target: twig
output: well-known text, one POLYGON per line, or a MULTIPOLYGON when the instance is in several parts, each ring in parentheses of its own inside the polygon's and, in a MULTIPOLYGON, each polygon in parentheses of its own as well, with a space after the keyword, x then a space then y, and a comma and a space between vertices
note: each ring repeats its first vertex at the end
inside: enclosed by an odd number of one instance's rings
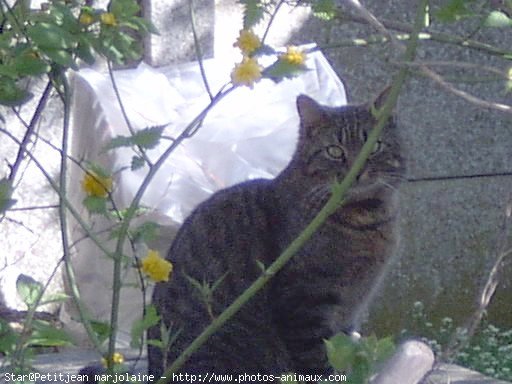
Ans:
POLYGON ((212 101, 214 97, 211 91, 208 80, 206 74, 203 61, 203 56, 197 31, 195 15, 194 8, 194 0, 189 0, 189 6, 191 26, 193 34, 195 50, 196 52, 196 59, 198 63, 203 83, 211 101, 212 101))
POLYGON ((475 70, 487 72, 492 73, 497 75, 504 80, 511 80, 506 72, 506 71, 494 67, 483 65, 470 63, 466 62, 444 61, 420 61, 422 62, 400 63, 393 63, 399 65, 406 65, 412 68, 415 67, 427 66, 428 67, 449 67, 466 69, 471 70, 475 70))
MULTIPOLYGON (((124 120, 127 125, 129 132, 133 137, 136 133, 127 114, 121 95, 117 86, 111 61, 107 59, 107 64, 109 76, 111 81, 114 92, 124 120)), ((137 144, 137 148, 146 163, 150 167, 153 165, 146 153, 145 149, 138 145, 137 144)))
POLYGON ((449 361, 453 359, 457 353, 466 347, 470 340, 477 330, 500 281, 499 276, 504 264, 506 257, 510 256, 512 251, 509 247, 507 240, 511 224, 512 208, 512 197, 506 205, 504 220, 497 242, 496 259, 490 271, 485 284, 477 299, 477 307, 474 313, 468 321, 464 328, 466 332, 464 340, 459 340, 455 334, 446 349, 442 355, 442 360, 449 361))
POLYGON ((398 42, 394 35, 390 33, 383 23, 380 22, 369 10, 362 6, 359 0, 345 0, 351 7, 357 11, 366 22, 374 27, 394 45, 399 51, 399 52, 403 52, 404 48, 402 44, 398 42))
POLYGON ((69 86, 64 73, 61 73, 61 79, 64 89, 63 93, 64 99, 64 116, 62 138, 62 146, 59 181, 59 214, 61 229, 61 238, 63 249, 65 265, 65 269, 72 296, 76 305, 83 325, 90 340, 99 353, 101 350, 101 344, 97 336, 92 327, 87 311, 80 298, 80 294, 76 282, 72 265, 69 243, 68 233, 67 210, 63 197, 67 196, 67 164, 68 142, 71 103, 69 86))
POLYGON ((53 86, 51 81, 48 81, 36 108, 22 140, 19 146, 18 152, 15 159, 14 163, 10 167, 10 173, 8 178, 13 185, 17 173, 20 166, 23 160, 26 149, 32 135, 34 133, 35 127, 46 105, 51 92, 53 86))
POLYGON ((444 89, 455 95, 460 97, 467 101, 480 107, 495 110, 509 114, 512 114, 512 106, 505 104, 490 102, 474 96, 453 86, 445 80, 437 73, 426 66, 420 65, 420 70, 428 77, 434 81, 438 84, 444 89))
MULTIPOLYGON (((480 51, 495 56, 503 57, 512 53, 511 51, 499 48, 492 45, 475 40, 451 34, 431 31, 421 33, 420 39, 425 40, 431 40, 454 45, 480 51)), ((393 30, 407 33, 408 35, 401 36, 401 39, 409 39, 414 26, 409 24, 396 21, 380 19, 380 22, 385 28, 393 30)), ((369 22, 363 17, 341 12, 335 17, 341 21, 348 21, 365 24, 369 22)))
POLYGON ((267 38, 268 34, 278 12, 281 7, 285 2, 285 0, 280 0, 275 7, 274 10, 270 16, 269 22, 268 22, 264 32, 261 40, 261 44, 263 45, 267 38))
POLYGON ((59 205, 57 204, 53 204, 55 205, 44 205, 40 206, 22 207, 10 208, 9 211, 25 211, 38 210, 51 209, 55 209, 59 208, 59 205))
MULTIPOLYGON (((232 91, 235 87, 234 86, 225 90, 221 89, 214 98, 182 132, 171 144, 150 168, 125 213, 124 220, 121 224, 119 230, 119 234, 113 256, 114 260, 113 277, 112 308, 111 312, 110 335, 108 346, 108 356, 111 356, 115 351, 116 336, 118 324, 118 316, 120 299, 121 275, 121 266, 123 245, 128 233, 128 229, 131 221, 135 215, 138 206, 145 192, 156 173, 178 146, 186 139, 190 137, 197 131, 197 127, 201 125, 206 116, 215 105, 232 91)), ((112 368, 110 359, 107 359, 110 370, 112 368)))

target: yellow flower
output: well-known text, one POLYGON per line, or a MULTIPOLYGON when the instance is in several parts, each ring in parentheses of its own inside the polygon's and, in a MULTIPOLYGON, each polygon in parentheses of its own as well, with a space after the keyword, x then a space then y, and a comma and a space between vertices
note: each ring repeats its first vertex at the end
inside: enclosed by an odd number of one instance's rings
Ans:
MULTIPOLYGON (((112 357, 112 363, 115 364, 122 364, 124 361, 124 356, 120 353, 115 351, 112 357)), ((102 364, 106 369, 107 367, 108 363, 106 358, 104 356, 101 360, 102 364)))
POLYGON ((258 36, 251 30, 242 29, 234 45, 235 47, 239 47, 244 55, 249 55, 261 47, 261 42, 258 36))
POLYGON ((87 12, 84 12, 80 14, 79 19, 79 23, 87 26, 93 23, 94 21, 94 16, 87 12))
POLYGON ((153 250, 149 250, 146 256, 142 261, 141 270, 151 279, 156 282, 168 281, 171 273, 173 269, 172 263, 166 260, 161 257, 158 251, 153 250))
POLYGON ((248 86, 252 88, 255 82, 259 81, 261 78, 261 68, 255 58, 244 57, 241 63, 237 64, 233 70, 231 74, 231 78, 234 85, 244 85, 248 86))
POLYGON ((280 59, 294 65, 302 65, 304 64, 306 59, 306 55, 304 52, 293 46, 289 46, 286 53, 280 56, 280 59))
POLYGON ((100 15, 100 19, 103 24, 109 26, 115 26, 117 25, 117 21, 115 16, 113 13, 107 12, 105 13, 103 13, 100 15))
POLYGON ((105 197, 111 192, 113 183, 111 177, 104 177, 99 175, 92 170, 88 170, 84 177, 82 181, 82 187, 85 193, 89 196, 101 197, 105 197))

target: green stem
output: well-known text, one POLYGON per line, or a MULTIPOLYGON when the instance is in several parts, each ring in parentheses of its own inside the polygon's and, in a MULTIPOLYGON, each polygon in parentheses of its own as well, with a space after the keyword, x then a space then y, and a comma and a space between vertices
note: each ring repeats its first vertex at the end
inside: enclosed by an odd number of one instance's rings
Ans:
POLYGON ((198 63, 200 71, 204 86, 209 96, 210 100, 215 99, 211 91, 208 80, 206 74, 203 61, 203 56, 199 39, 197 32, 196 19, 194 9, 194 0, 189 0, 189 9, 191 26, 193 34, 195 51, 196 51, 196 59, 198 63))
MULTIPOLYGON (((498 56, 502 57, 506 55, 510 55, 512 52, 495 46, 472 39, 470 39, 452 34, 432 31, 428 32, 420 33, 420 39, 424 40, 428 40, 455 45, 466 48, 477 50, 494 56, 498 56)), ((396 37, 402 40, 410 40, 415 34, 416 25, 412 25, 398 21, 386 20, 380 20, 385 27, 396 31, 404 32, 404 34, 396 37)), ((349 21, 366 24, 368 22, 363 18, 358 16, 350 15, 346 13, 341 13, 342 14, 336 18, 342 22, 345 21, 349 21)), ((330 45, 325 48, 335 48, 337 45, 330 45)), ((383 41, 387 41, 385 37, 383 41)))
MULTIPOLYGON (((382 108, 378 113, 378 120, 371 132, 367 141, 356 158, 352 167, 341 183, 335 183, 332 190, 332 195, 325 205, 311 222, 300 234, 264 272, 260 277, 256 280, 203 331, 181 354, 164 373, 163 377, 158 380, 156 384, 163 384, 169 382, 173 373, 177 372, 180 368, 200 346, 226 322, 240 310, 242 306, 256 294, 296 253, 311 237, 333 212, 340 208, 344 196, 362 169, 390 116, 398 98, 401 88, 405 82, 409 71, 405 68, 401 68, 397 74, 393 82, 389 95, 382 108)), ((422 0, 419 6, 414 30, 404 55, 404 60, 413 62, 418 42, 418 34, 421 29, 427 2, 429 0, 422 0)))
MULTIPOLYGON (((172 143, 164 152, 156 162, 150 167, 148 172, 127 209, 119 230, 119 234, 115 250, 113 256, 114 263, 113 276, 113 284, 110 333, 108 348, 108 356, 112 356, 115 351, 115 347, 118 324, 118 316, 120 300, 121 278, 122 251, 124 243, 128 234, 129 225, 136 213, 141 200, 152 179, 171 154, 182 141, 192 136, 196 131, 197 126, 199 126, 213 107, 232 91, 235 87, 231 87, 226 90, 219 92, 213 99, 184 130, 172 143)), ((110 371, 113 368, 109 359, 107 359, 110 371)))
POLYGON ((64 117, 62 139, 61 158, 59 182, 58 190, 59 194, 59 214, 61 229, 61 239, 63 247, 66 274, 73 298, 79 312, 80 317, 89 338, 97 350, 101 351, 101 345, 95 333, 92 328, 87 312, 81 301, 72 266, 68 234, 67 213, 66 204, 63 200, 63 197, 67 196, 67 165, 68 143, 70 116, 70 111, 71 103, 69 85, 64 73, 62 73, 59 80, 62 81, 64 89, 63 95, 64 111, 64 117))

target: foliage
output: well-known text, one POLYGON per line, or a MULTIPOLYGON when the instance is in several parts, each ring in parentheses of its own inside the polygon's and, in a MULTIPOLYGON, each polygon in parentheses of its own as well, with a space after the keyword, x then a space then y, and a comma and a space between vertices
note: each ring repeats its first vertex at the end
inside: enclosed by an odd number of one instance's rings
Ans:
POLYGON ((19 275, 16 285, 18 294, 27 307, 28 311, 27 319, 23 324, 21 331, 15 331, 7 321, 0 319, 0 353, 4 354, 7 358, 8 364, 0 369, 16 373, 23 373, 31 371, 30 361, 36 350, 42 347, 54 347, 69 346, 73 344, 73 339, 64 330, 57 327, 50 322, 33 318, 35 312, 39 306, 53 302, 61 302, 68 299, 67 295, 57 294, 44 297, 44 286, 40 283, 25 275, 19 275))
POLYGON ((33 10, 29 8, 26 1, 16 1, 12 7, 2 2, 2 33, 0 37, 0 97, 0 104, 11 106, 23 104, 32 96, 31 92, 23 86, 21 80, 42 75, 51 75, 52 71, 60 71, 70 68, 77 69, 81 61, 90 64, 95 62, 95 54, 99 54, 116 63, 121 64, 140 57, 141 51, 140 38, 133 37, 155 30, 151 24, 137 15, 140 10, 136 0, 112 0, 107 11, 89 7, 78 1, 52 0, 39 10, 33 10), (104 15, 111 15, 110 22, 106 22, 104 15))
POLYGON ((379 339, 374 335, 360 339, 356 339, 343 333, 339 333, 328 340, 324 341, 328 358, 330 365, 337 372, 346 374, 348 382, 358 384, 367 384, 372 376, 376 373, 378 368, 391 356, 395 349, 394 341, 388 337, 379 339))
POLYGON ((469 339, 466 329, 460 326, 456 326, 452 318, 446 317, 440 320, 439 324, 435 324, 429 320, 429 316, 426 314, 424 305, 420 302, 415 302, 411 315, 414 320, 414 332, 403 330, 403 337, 419 337, 432 348, 437 355, 443 355, 449 345, 455 340, 467 345, 451 358, 455 363, 498 379, 512 381, 512 329, 503 330, 485 321, 480 326, 474 336, 469 339))

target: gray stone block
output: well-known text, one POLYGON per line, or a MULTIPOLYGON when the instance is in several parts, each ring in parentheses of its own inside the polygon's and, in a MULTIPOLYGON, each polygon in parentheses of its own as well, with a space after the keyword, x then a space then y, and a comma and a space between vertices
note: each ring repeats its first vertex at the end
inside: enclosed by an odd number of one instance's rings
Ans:
POLYGON ((213 36, 215 5, 213 0, 163 0, 142 0, 145 17, 152 20, 161 34, 149 36, 146 42, 146 60, 150 65, 159 66, 181 62, 192 61, 196 59, 196 54, 190 16, 190 6, 192 2, 196 28, 203 57, 207 58, 213 56, 213 36))

